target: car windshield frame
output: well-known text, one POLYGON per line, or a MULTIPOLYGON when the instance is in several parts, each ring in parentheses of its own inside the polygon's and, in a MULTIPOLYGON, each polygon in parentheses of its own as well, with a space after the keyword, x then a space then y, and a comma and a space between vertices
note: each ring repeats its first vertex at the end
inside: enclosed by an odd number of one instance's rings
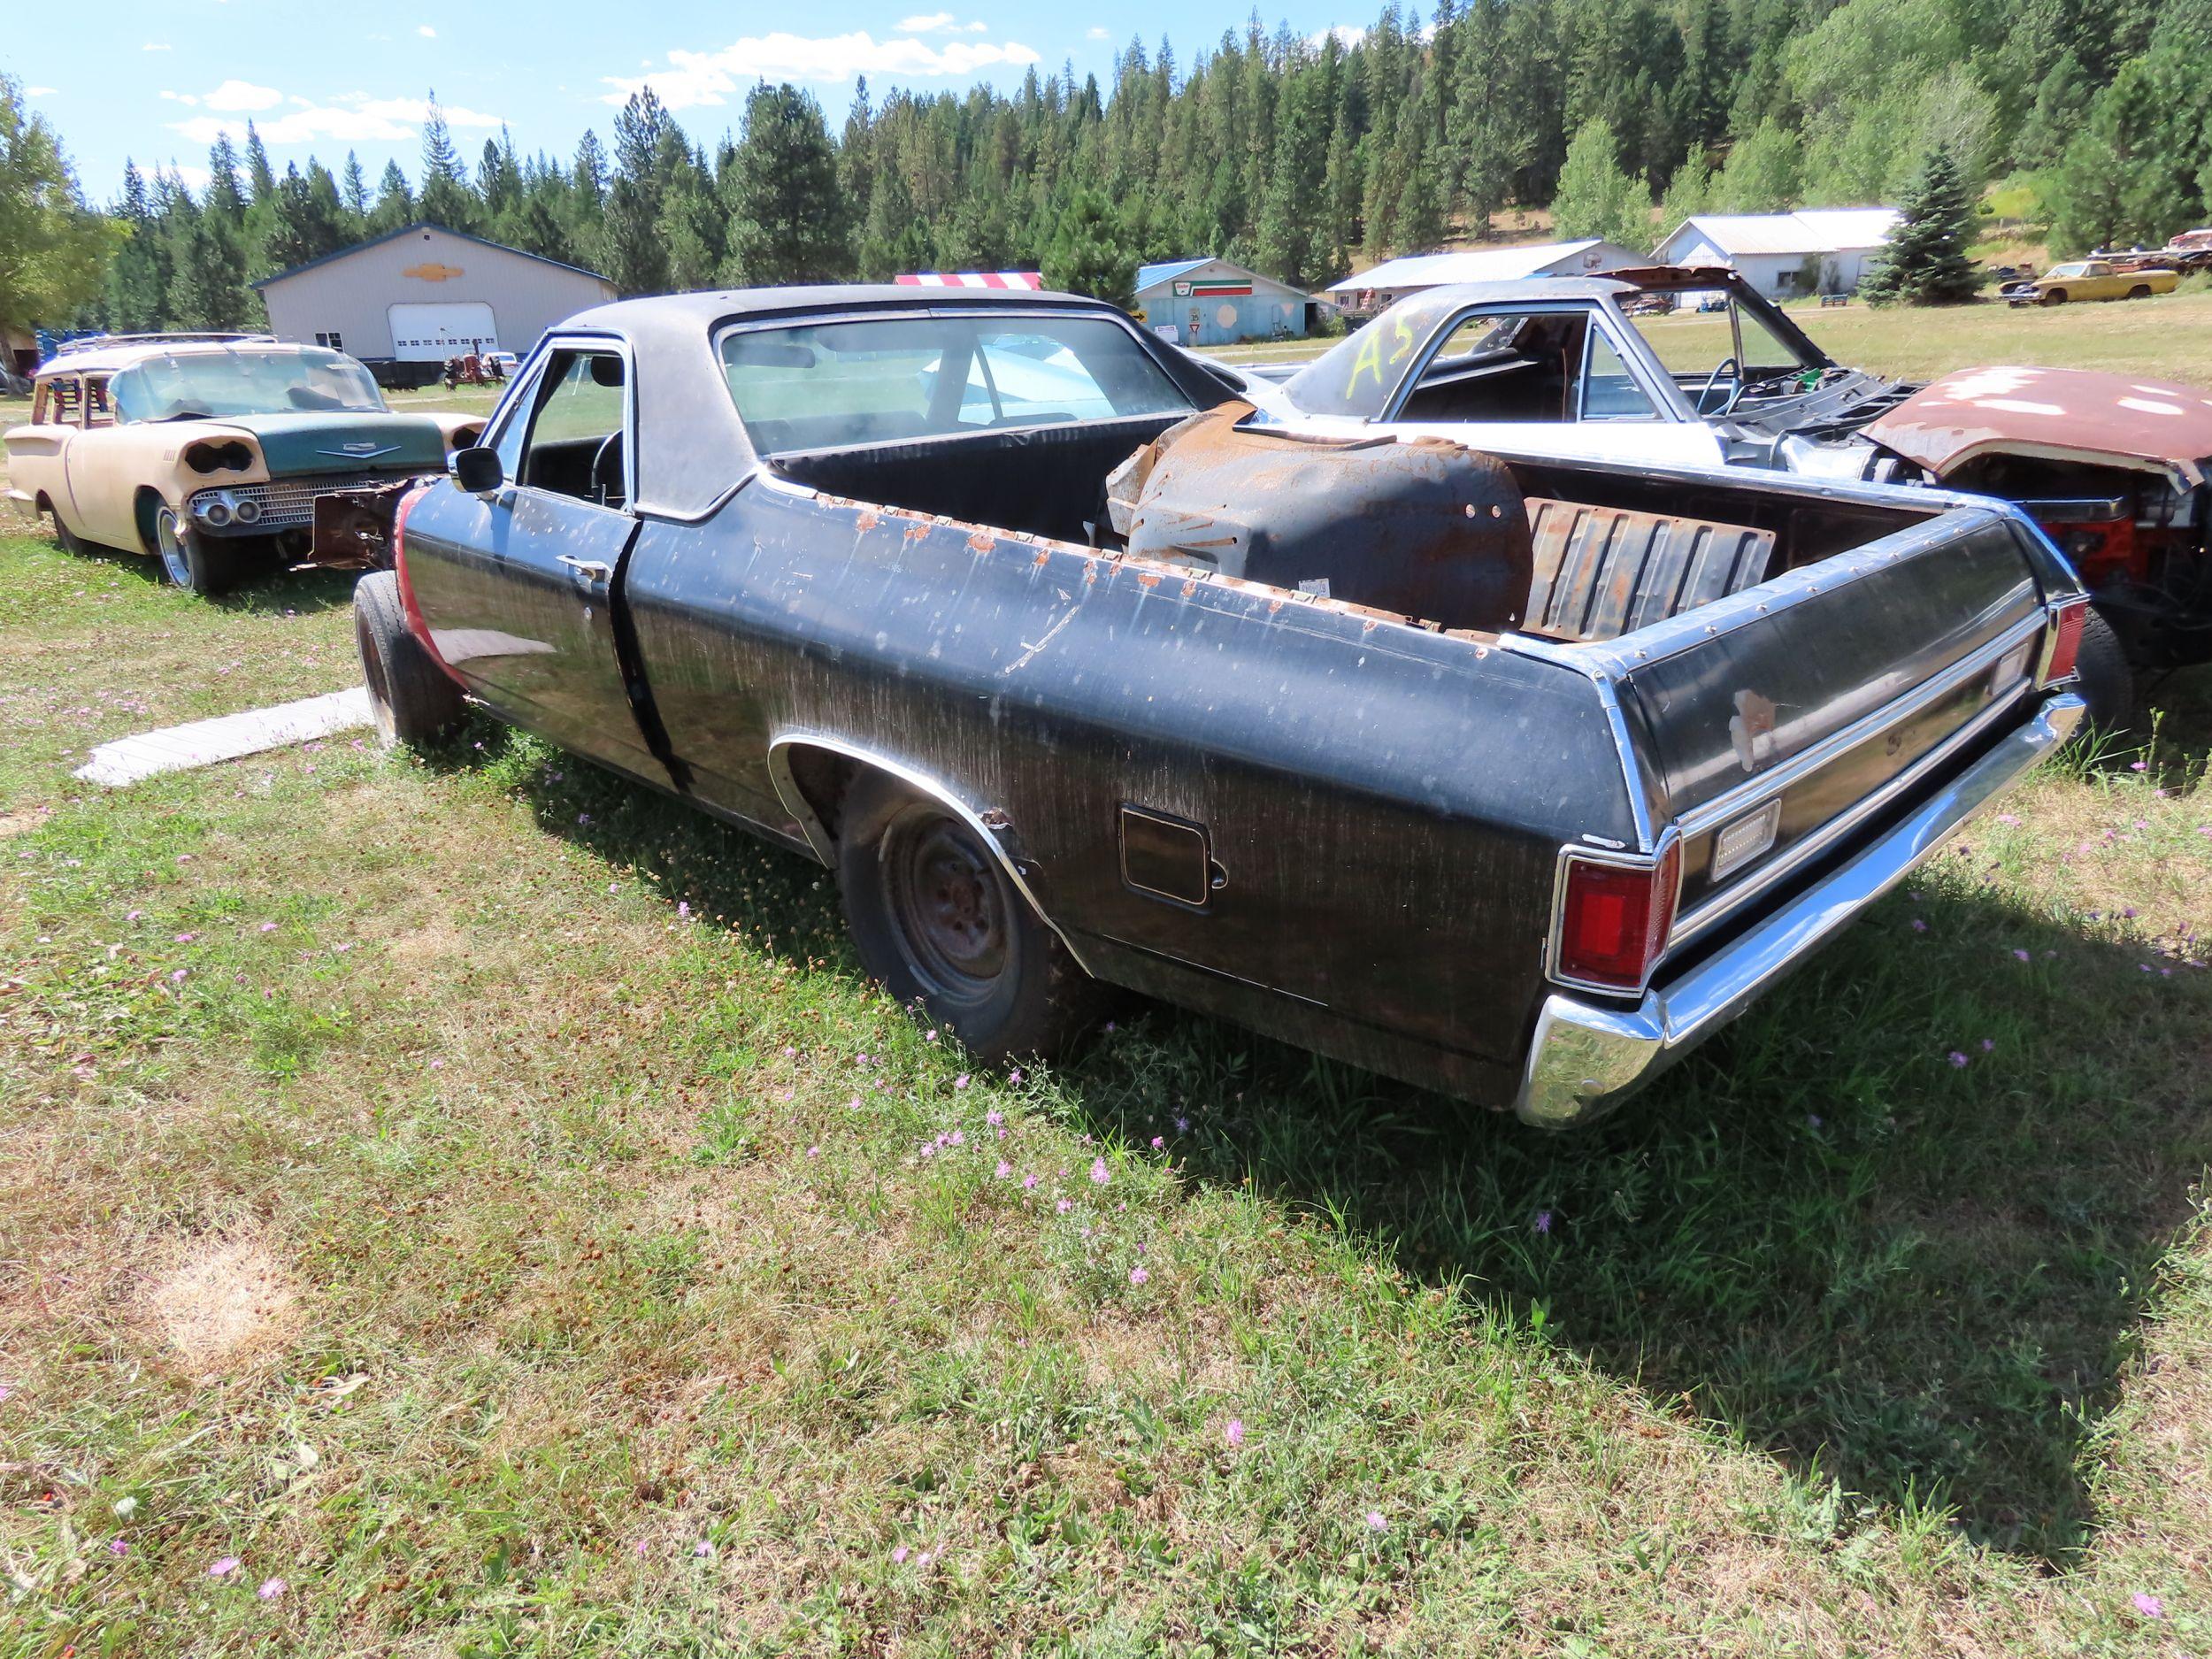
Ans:
POLYGON ((712 343, 717 373, 755 451, 764 457, 1192 412, 1197 405, 1133 329, 1111 315, 1041 309, 859 311, 733 323, 717 331, 712 343), (846 383, 839 398, 823 396, 838 379, 846 383))
POLYGON ((109 383, 109 401, 118 424, 141 424, 189 419, 221 419, 268 414, 321 413, 379 414, 390 412, 367 368, 346 355, 326 348, 257 346, 219 350, 153 353, 117 370, 109 383))

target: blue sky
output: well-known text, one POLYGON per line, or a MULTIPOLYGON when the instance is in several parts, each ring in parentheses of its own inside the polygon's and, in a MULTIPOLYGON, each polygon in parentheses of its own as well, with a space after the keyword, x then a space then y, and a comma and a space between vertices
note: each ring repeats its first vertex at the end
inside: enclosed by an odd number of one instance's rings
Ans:
MULTIPOLYGON (((961 89, 981 80, 1010 89, 1033 63, 1045 74, 1065 61, 1105 78, 1114 52, 1137 32, 1151 44, 1167 32, 1181 62, 1248 15, 1248 0, 1221 0, 1193 9, 1157 0, 1067 0, 1056 6, 872 4, 822 0, 805 6, 703 4, 692 0, 632 8, 602 0, 543 0, 533 5, 388 0, 365 8, 280 0, 167 0, 160 4, 27 1, 36 23, 8 31, 0 60, 60 132, 88 196, 104 202, 117 191, 126 156, 145 167, 172 162, 196 186, 213 136, 255 120, 278 167, 314 152, 336 168, 351 148, 373 178, 390 157, 415 173, 423 96, 433 86, 470 161, 504 122, 524 153, 542 148, 567 158, 587 126, 606 136, 627 88, 649 80, 695 137, 707 142, 738 121, 745 89, 757 79, 791 80, 815 92, 834 124, 841 120, 856 74, 865 73, 873 95, 891 86, 961 89)), ((1263 9, 1265 19, 1313 33, 1340 20, 1315 0, 1263 9)))

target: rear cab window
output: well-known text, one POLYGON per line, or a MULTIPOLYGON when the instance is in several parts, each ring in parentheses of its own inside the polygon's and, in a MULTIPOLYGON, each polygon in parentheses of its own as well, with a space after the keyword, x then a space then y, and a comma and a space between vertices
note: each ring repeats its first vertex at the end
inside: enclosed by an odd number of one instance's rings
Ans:
POLYGON ((1103 318, 989 316, 956 318, 895 316, 816 324, 735 328, 724 335, 718 348, 725 379, 749 438, 763 455, 858 446, 1041 425, 1064 425, 1187 411, 1191 403, 1125 328, 1103 318))

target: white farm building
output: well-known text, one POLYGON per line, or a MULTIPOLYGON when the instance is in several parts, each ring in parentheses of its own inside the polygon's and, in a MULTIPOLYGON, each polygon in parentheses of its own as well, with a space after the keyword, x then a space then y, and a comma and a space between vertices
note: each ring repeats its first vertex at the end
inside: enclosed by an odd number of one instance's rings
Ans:
POLYGON ((384 365, 419 365, 416 379, 426 380, 449 357, 502 349, 526 356, 544 332, 575 312, 616 298, 615 287, 600 274, 423 221, 272 275, 255 285, 265 300, 272 331, 282 339, 332 346, 369 364, 385 379, 384 365))
POLYGON ((1671 265, 1730 265, 1763 295, 1778 300, 1813 295, 1848 294, 1856 288, 1870 261, 1885 247, 1900 215, 1894 208, 1809 209, 1769 215, 1700 215, 1686 219, 1659 244, 1658 257, 1671 265))

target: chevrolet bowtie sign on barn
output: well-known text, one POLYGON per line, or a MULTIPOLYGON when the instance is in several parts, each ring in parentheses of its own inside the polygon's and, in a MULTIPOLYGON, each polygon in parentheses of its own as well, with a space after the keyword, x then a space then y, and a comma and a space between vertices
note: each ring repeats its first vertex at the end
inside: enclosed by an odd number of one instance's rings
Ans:
POLYGON ((594 273, 423 221, 279 273, 259 283, 273 331, 282 339, 341 349, 364 362, 387 388, 428 384, 450 358, 503 349, 526 356, 548 327, 571 314, 615 297, 613 286, 594 273))

